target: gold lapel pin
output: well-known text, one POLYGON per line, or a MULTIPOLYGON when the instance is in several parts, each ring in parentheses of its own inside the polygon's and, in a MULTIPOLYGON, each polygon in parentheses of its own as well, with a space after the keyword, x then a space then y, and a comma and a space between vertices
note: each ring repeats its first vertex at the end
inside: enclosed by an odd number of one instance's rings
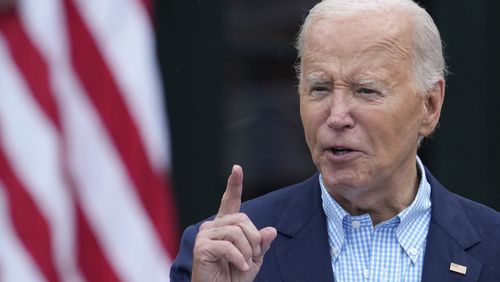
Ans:
POLYGON ((450 265, 449 270, 451 271, 465 275, 467 270, 467 267, 462 265, 458 264, 452 262, 450 265))

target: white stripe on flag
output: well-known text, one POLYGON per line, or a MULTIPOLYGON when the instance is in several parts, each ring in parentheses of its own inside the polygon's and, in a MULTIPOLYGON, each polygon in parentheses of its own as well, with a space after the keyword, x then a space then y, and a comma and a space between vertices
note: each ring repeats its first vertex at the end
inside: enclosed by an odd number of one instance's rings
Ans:
POLYGON ((50 227, 55 256, 61 276, 68 281, 74 280, 76 265, 74 261, 74 214, 69 191, 62 181, 60 146, 57 133, 52 125, 36 104, 19 73, 15 65, 7 54, 3 40, 0 36, 0 83, 9 95, 0 95, 0 127, 2 134, 2 144, 16 175, 22 180, 30 194, 48 222, 50 227))
POLYGON ((162 89, 160 85, 155 54, 154 36, 150 20, 145 9, 138 0, 76 0, 75 2, 87 26, 91 31, 114 77, 119 85, 130 112, 137 124, 142 138, 146 146, 146 150, 154 168, 158 170, 163 170, 170 157, 169 152, 169 144, 166 137, 165 124, 163 117, 163 102, 161 98, 162 89))

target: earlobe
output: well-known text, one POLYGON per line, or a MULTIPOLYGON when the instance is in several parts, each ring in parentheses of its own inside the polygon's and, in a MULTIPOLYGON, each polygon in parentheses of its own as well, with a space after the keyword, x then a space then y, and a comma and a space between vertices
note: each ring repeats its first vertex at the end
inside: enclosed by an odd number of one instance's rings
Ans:
POLYGON ((425 110, 425 114, 422 125, 421 134, 423 136, 429 136, 433 132, 435 128, 438 123, 444 99, 445 91, 445 82, 442 76, 435 84, 433 88, 426 93, 424 104, 425 110))

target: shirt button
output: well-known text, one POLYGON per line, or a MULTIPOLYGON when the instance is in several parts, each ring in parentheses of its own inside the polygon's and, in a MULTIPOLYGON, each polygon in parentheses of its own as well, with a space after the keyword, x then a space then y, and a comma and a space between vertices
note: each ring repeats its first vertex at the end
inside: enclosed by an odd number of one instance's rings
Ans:
POLYGON ((360 227, 361 223, 359 221, 355 220, 353 221, 352 222, 352 226, 354 229, 358 229, 360 227))
POLYGON ((331 254, 332 256, 336 256, 338 253, 338 249, 335 247, 334 246, 331 250, 331 254))
POLYGON ((370 270, 368 269, 364 269, 363 274, 365 278, 369 278, 370 272, 370 270))
POLYGON ((409 252, 410 256, 416 256, 418 253, 417 249, 413 247, 409 249, 409 252))

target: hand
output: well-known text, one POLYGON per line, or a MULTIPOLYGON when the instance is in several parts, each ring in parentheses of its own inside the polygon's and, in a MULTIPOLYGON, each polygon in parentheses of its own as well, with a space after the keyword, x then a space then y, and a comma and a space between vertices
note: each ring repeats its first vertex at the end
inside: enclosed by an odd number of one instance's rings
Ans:
POLYGON ((263 262, 264 255, 277 235, 276 228, 268 227, 258 230, 245 213, 240 213, 243 173, 241 166, 234 165, 228 180, 227 188, 222 198, 219 210, 214 220, 205 222, 200 227, 195 243, 193 254, 193 260, 192 281, 253 281, 263 262))

